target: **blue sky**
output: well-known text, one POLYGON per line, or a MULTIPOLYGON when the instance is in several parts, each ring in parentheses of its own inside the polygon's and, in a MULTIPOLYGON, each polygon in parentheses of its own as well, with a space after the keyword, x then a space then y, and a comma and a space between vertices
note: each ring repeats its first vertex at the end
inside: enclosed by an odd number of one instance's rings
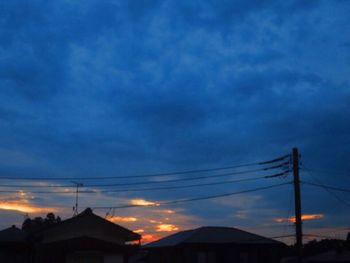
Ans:
MULTIPOLYGON (((8 176, 70 177, 128 175, 217 167, 270 159, 290 152, 292 147, 298 147, 302 155, 303 163, 313 170, 313 175, 329 185, 348 186, 350 181, 348 177, 350 148, 350 90, 349 86, 350 64, 350 2, 346 0, 320 1, 313 0, 195 1, 121 1, 103 0, 19 1, 13 0, 0 2, 0 174, 8 176)), ((147 228, 144 233, 164 235, 162 231, 155 231, 158 222, 175 225, 179 229, 202 225, 224 225, 240 227, 270 236, 293 232, 292 226, 285 230, 272 218, 288 216, 291 190, 288 186, 280 189, 209 201, 159 208, 136 208, 119 211, 117 215, 135 217, 136 221, 120 223, 133 228, 147 228)), ((333 228, 345 229, 349 220, 349 208, 323 190, 304 186, 302 190, 305 214, 323 214, 323 218, 306 222, 304 227, 314 233, 333 228)), ((99 205, 117 205, 135 198, 158 201, 221 193, 257 187, 263 184, 254 182, 248 184, 216 186, 193 190, 88 196, 81 195, 81 207, 99 205)), ((1 203, 15 201, 38 207, 59 207, 56 211, 66 217, 70 215, 74 196, 33 195, 28 192, 23 194, 1 194, 1 203)), ((0 209, 1 227, 23 221, 23 211, 0 209)), ((338 193, 342 200, 350 203, 348 194, 338 193)), ((33 212, 32 216, 45 214, 46 210, 33 212)), ((302 172, 302 179, 309 177, 302 172)))

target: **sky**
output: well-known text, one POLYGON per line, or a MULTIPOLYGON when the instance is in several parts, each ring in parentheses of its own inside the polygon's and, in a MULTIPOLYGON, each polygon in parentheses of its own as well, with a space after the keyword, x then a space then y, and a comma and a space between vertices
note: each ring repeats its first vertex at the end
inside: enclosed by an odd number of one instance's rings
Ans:
MULTIPOLYGON (((85 184, 112 184, 179 179, 200 176, 196 173, 163 177, 84 181, 84 177, 130 176, 223 167, 269 160, 290 153, 293 147, 298 147, 302 161, 301 181, 318 182, 337 187, 349 187, 350 155, 350 2, 346 0, 287 0, 283 1, 263 0, 228 0, 176 1, 143 0, 133 1, 93 0, 22 1, 12 0, 0 2, 0 177, 41 178, 72 177, 85 184)), ((286 185, 276 188, 203 201, 119 209, 93 209, 96 213, 142 234, 146 242, 182 230, 202 226, 233 226, 270 237, 293 234, 293 214, 292 185, 286 185)), ((33 218, 52 211, 63 218, 71 217, 76 194, 34 194, 35 190, 55 191, 48 184, 75 185, 70 181, 32 181, 1 179, 0 184, 16 184, 15 193, 0 192, 0 230, 14 224, 20 226, 26 214, 33 218), (38 189, 28 189, 22 185, 40 183, 38 189)), ((90 186, 96 193, 80 193, 79 208, 153 203, 234 192, 292 181, 290 174, 276 179, 168 190, 104 193, 90 186)), ((349 229, 350 198, 348 193, 331 191, 302 184, 302 210, 305 215, 304 232, 343 238, 349 229)), ((177 185, 233 180, 275 173, 271 171, 183 182, 177 185)), ((248 167, 228 170, 234 172, 252 169, 248 167)), ((121 186, 111 187, 107 189, 125 189, 121 186)), ((1 191, 11 189, 2 185, 1 191)), ((175 184, 155 183, 166 186, 175 184)), ((61 188, 69 191, 75 188, 61 188)))

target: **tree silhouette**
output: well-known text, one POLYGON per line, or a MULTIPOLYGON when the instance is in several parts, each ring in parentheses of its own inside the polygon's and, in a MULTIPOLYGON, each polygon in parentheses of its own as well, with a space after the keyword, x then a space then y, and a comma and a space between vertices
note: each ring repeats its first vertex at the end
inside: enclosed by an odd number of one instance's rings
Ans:
POLYGON ((334 250, 339 251, 343 250, 346 246, 346 241, 342 240, 334 239, 323 239, 323 240, 316 241, 318 240, 313 240, 304 245, 304 247, 303 252, 304 256, 310 256, 314 255, 330 250, 334 250))
POLYGON ((56 217, 53 212, 49 213, 48 213, 45 218, 40 217, 36 217, 33 219, 29 218, 26 218, 22 224, 22 230, 29 232, 34 232, 39 230, 45 227, 53 225, 61 222, 61 218, 58 216, 56 217))

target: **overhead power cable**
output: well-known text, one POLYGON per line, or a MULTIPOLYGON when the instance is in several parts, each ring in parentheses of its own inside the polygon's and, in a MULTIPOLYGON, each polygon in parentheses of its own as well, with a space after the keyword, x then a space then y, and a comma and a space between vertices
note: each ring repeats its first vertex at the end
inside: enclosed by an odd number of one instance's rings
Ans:
POLYGON ((289 165, 289 161, 287 162, 285 162, 281 164, 269 167, 264 168, 265 171, 273 169, 282 168, 289 167, 286 165, 289 165))
MULTIPOLYGON (((257 172, 266 171, 265 168, 260 168, 258 169, 254 169, 250 170, 233 172, 229 173, 219 174, 214 175, 200 176, 184 178, 177 179, 173 179, 158 181, 148 181, 128 183, 124 183, 104 184, 94 184, 86 185, 85 183, 84 187, 102 187, 123 186, 144 185, 151 184, 174 183, 176 182, 189 181, 204 179, 223 177, 234 175, 243 174, 253 173, 257 172)), ((28 185, 0 184, 0 187, 17 188, 73 188, 76 186, 72 185, 28 185)))
MULTIPOLYGON (((80 190, 79 193, 104 193, 127 192, 139 192, 159 190, 163 190, 180 189, 200 187, 207 186, 227 184, 259 180, 283 176, 286 172, 282 172, 274 175, 254 177, 223 181, 207 183, 195 184, 175 186, 156 187, 144 188, 119 189, 103 190, 99 191, 93 190, 80 190)), ((37 194, 75 194, 75 191, 30 191, 30 193, 37 194)), ((18 190, 0 190, 0 193, 18 193, 18 190)))
POLYGON ((305 170, 306 170, 309 175, 316 183, 309 183, 310 185, 313 184, 313 186, 315 186, 322 187, 325 191, 336 199, 341 203, 349 208, 350 208, 350 204, 346 201, 343 199, 337 194, 330 190, 334 190, 338 191, 342 190, 342 192, 350 192, 350 189, 343 189, 325 185, 318 179, 314 177, 308 168, 304 165, 303 165, 305 170))
MULTIPOLYGON (((318 169, 308 168, 310 167, 306 168, 309 172, 310 171, 323 174, 326 174, 330 175, 328 174, 339 175, 347 175, 350 173, 345 171, 340 171, 336 170, 334 171, 330 171, 318 169)), ((303 167, 300 168, 303 169, 303 167)))
POLYGON ((312 234, 302 234, 305 236, 309 237, 324 238, 329 239, 333 239, 334 237, 322 235, 312 234))
POLYGON ((291 237, 295 237, 295 234, 291 234, 287 235, 283 235, 279 236, 269 237, 267 238, 273 239, 277 239, 291 237))
POLYGON ((331 230, 325 231, 320 230, 319 232, 322 234, 333 234, 343 232, 345 233, 346 232, 347 234, 350 229, 349 227, 344 227, 342 228, 337 228, 330 231, 331 230))
POLYGON ((181 203, 197 201, 213 199, 230 196, 247 193, 264 190, 270 189, 278 187, 289 184, 291 184, 291 182, 286 182, 288 183, 283 183, 271 185, 268 186, 255 188, 236 192, 226 193, 222 194, 199 197, 184 199, 160 202, 154 202, 154 204, 150 205, 133 205, 113 206, 99 206, 92 208, 95 209, 120 209, 124 208, 141 207, 147 207, 151 206, 151 207, 163 205, 168 205, 181 203))
POLYGON ((272 160, 261 162, 257 164, 261 165, 275 163, 281 161, 282 161, 287 158, 290 158, 290 155, 288 154, 281 157, 277 158, 276 158, 272 160))
POLYGON ((337 191, 350 193, 350 189, 337 187, 321 184, 315 183, 304 181, 300 182, 303 184, 319 187, 323 188, 337 191))
POLYGON ((258 177, 246 178, 241 179, 224 181, 218 182, 204 183, 200 184, 196 184, 180 186, 157 187, 148 188, 128 189, 107 190, 101 191, 102 193, 121 192, 127 192, 146 191, 161 190, 180 189, 189 188, 207 186, 218 185, 236 183, 242 182, 253 181, 270 178, 274 177, 278 177, 283 175, 287 173, 285 172, 281 173, 280 173, 270 176, 262 176, 258 177))
POLYGON ((120 179, 142 178, 153 177, 158 177, 174 175, 179 175, 195 173, 212 172, 216 171, 233 169, 238 168, 263 165, 277 162, 283 160, 290 155, 286 155, 272 160, 267 161, 250 163, 234 165, 230 166, 213 168, 205 169, 197 169, 181 171, 169 172, 162 173, 146 174, 139 175, 119 176, 106 176, 84 177, 27 177, 19 176, 21 177, 15 176, 0 176, 0 180, 37 180, 48 181, 71 180, 97 180, 120 179))

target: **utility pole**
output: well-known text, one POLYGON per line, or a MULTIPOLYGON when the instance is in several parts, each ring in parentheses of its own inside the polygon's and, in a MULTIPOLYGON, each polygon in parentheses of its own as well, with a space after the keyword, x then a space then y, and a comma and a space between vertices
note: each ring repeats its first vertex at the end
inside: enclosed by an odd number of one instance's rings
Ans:
POLYGON ((78 214, 78 201, 79 191, 79 187, 82 187, 83 185, 82 183, 76 182, 71 182, 76 185, 76 199, 75 206, 73 206, 73 212, 74 210, 73 216, 77 216, 78 214))
POLYGON ((300 261, 301 263, 302 247, 302 223, 301 202, 300 182, 299 173, 299 155, 298 150, 297 148, 293 148, 292 153, 293 171, 293 175, 294 181, 293 179, 294 186, 295 208, 295 215, 296 237, 296 245, 298 256, 299 263, 300 261))

